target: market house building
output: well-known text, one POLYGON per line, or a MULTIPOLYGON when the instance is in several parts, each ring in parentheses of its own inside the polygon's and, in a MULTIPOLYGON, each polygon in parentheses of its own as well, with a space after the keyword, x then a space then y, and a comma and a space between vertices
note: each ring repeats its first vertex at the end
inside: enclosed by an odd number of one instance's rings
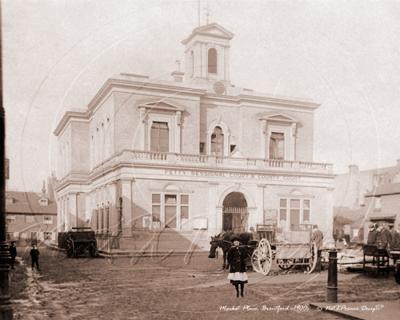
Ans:
POLYGON ((314 112, 320 105, 309 100, 279 97, 233 86, 230 81, 230 41, 234 35, 215 22, 195 29, 182 43, 185 47, 185 72, 177 68, 171 75, 171 81, 152 80, 146 76, 122 73, 109 78, 84 111, 67 111, 54 132, 58 139, 59 169, 60 181, 57 190, 59 208, 58 221, 59 231, 65 231, 77 226, 87 226, 98 232, 99 240, 104 234, 113 236, 113 247, 141 250, 144 244, 162 239, 156 246, 163 249, 188 250, 193 242, 199 248, 209 249, 209 238, 224 230, 247 231, 258 224, 275 224, 279 232, 289 231, 294 224, 316 223, 326 235, 326 240, 331 237, 333 214, 333 183, 332 164, 313 163, 314 112))

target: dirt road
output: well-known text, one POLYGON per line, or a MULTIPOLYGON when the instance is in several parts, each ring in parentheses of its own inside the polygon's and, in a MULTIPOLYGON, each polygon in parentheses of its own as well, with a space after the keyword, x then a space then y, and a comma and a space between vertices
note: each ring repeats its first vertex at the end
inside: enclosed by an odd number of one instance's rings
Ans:
MULTIPOLYGON (((310 310, 308 303, 326 300, 326 283, 323 272, 310 280, 293 282, 298 271, 299 280, 304 274, 297 270, 288 277, 274 270, 273 275, 265 277, 249 271, 249 283, 245 287, 245 298, 237 298, 233 287, 226 278, 229 272, 221 269, 222 259, 208 259, 206 254, 189 257, 179 256, 166 257, 163 261, 160 257, 135 259, 121 258, 112 260, 103 258, 93 259, 86 258, 68 259, 61 254, 40 247, 40 263, 41 271, 29 271, 28 278, 29 285, 22 294, 13 298, 14 319, 241 319, 246 318, 257 319, 341 319, 336 316, 327 314, 317 310, 310 310)), ((363 301, 384 300, 394 300, 400 298, 399 286, 395 283, 393 277, 387 278, 383 277, 377 278, 351 275, 344 281, 339 282, 339 302, 363 301)), ((30 269, 28 255, 24 253, 23 258, 26 262, 25 268, 30 269)))

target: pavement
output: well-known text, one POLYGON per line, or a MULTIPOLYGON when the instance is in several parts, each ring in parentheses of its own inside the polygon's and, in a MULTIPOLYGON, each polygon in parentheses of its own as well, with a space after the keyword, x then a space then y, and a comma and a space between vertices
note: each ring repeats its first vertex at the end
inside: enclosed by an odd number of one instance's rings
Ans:
MULTIPOLYGON (((376 301, 372 302, 337 303, 310 303, 310 307, 348 319, 381 320, 379 319, 385 320, 400 319, 400 301, 376 301)), ((280 284, 302 282, 300 283, 327 282, 328 273, 324 272, 319 273, 309 274, 296 273, 276 276, 267 276, 257 273, 248 273, 248 279, 249 285, 261 282, 267 284, 280 284)), ((183 290, 195 288, 208 288, 226 285, 230 285, 225 276, 223 279, 197 285, 180 288, 177 290, 183 290)), ((344 274, 338 273, 338 281, 342 281, 346 282, 359 275, 357 274, 344 274)), ((400 292, 400 285, 398 289, 392 292, 400 292)))

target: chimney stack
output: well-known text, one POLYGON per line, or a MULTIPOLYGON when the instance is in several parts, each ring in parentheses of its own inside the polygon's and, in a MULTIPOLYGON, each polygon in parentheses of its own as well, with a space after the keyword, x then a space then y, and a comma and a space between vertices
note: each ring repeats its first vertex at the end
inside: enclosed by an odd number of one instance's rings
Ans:
POLYGON ((46 189, 45 180, 43 180, 43 182, 42 193, 45 194, 46 193, 46 189))
POLYGON ((181 72, 180 69, 180 65, 181 61, 180 60, 176 60, 175 63, 175 69, 177 69, 170 74, 173 76, 175 82, 183 82, 183 78, 184 72, 181 72))

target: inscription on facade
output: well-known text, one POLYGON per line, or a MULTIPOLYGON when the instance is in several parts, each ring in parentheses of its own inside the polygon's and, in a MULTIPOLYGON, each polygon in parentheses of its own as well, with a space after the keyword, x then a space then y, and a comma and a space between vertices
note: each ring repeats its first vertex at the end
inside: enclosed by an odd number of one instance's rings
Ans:
POLYGON ((185 170, 165 170, 165 174, 174 175, 188 176, 195 177, 193 176, 202 177, 210 177, 233 178, 253 179, 268 180, 281 180, 300 181, 301 177, 296 176, 282 175, 261 174, 239 173, 230 172, 212 171, 207 171, 185 170))

